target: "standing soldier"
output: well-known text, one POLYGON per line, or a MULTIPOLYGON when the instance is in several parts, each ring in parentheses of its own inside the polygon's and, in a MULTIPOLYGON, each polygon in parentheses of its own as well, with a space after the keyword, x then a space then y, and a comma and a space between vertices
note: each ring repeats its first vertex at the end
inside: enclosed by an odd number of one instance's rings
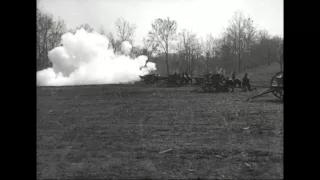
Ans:
POLYGON ((187 82, 188 83, 191 81, 192 84, 192 80, 188 74, 189 73, 185 73, 187 82))
POLYGON ((255 88, 251 89, 250 81, 248 77, 248 75, 246 72, 242 80, 242 86, 245 92, 248 88, 249 91, 251 91, 255 89, 257 92, 257 89, 255 88))
POLYGON ((182 75, 182 79, 183 83, 187 83, 186 76, 186 72, 183 72, 182 75))
POLYGON ((235 72, 233 72, 232 75, 232 80, 236 79, 235 78, 235 72))

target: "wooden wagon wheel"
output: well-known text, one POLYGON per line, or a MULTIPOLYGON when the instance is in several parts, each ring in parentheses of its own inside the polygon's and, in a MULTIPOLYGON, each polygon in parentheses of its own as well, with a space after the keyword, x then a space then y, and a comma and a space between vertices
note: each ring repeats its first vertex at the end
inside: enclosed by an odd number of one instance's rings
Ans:
POLYGON ((283 99, 284 90, 283 85, 283 72, 278 72, 276 75, 275 74, 271 80, 270 84, 271 88, 272 88, 275 90, 271 92, 275 95, 273 96, 275 96, 280 99, 283 99))

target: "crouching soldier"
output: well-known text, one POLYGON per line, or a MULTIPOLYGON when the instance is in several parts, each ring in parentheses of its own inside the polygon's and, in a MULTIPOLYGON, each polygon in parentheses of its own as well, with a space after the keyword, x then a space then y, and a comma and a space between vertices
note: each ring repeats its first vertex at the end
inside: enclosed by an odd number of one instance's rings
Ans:
POLYGON ((250 81, 248 77, 248 75, 246 72, 242 80, 242 86, 244 91, 247 91, 247 88, 250 92, 251 91, 255 89, 257 92, 257 89, 255 88, 251 89, 250 81))
POLYGON ((240 88, 242 88, 241 81, 241 80, 235 77, 235 71, 232 75, 232 80, 234 84, 235 88, 238 84, 239 89, 240 88))
POLYGON ((235 85, 233 81, 233 80, 228 77, 226 79, 226 83, 229 89, 230 88, 231 88, 231 92, 234 92, 235 85))

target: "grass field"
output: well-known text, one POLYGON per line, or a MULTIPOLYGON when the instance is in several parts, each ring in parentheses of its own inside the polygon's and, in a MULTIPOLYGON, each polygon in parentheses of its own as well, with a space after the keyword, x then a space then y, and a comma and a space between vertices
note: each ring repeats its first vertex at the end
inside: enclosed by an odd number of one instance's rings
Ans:
POLYGON ((167 88, 153 87, 145 85, 99 85, 95 86, 51 87, 37 87, 37 178, 97 179, 101 178, 116 179, 150 178, 155 179, 182 179, 191 178, 228 179, 249 178, 276 179, 283 178, 283 102, 276 99, 272 94, 248 102, 244 99, 258 92, 243 92, 237 91, 233 93, 203 93, 189 92, 196 87, 167 88))
POLYGON ((269 83, 273 76, 278 72, 280 72, 280 66, 278 62, 274 62, 269 65, 265 65, 257 67, 258 68, 249 69, 246 71, 239 74, 237 74, 237 77, 242 79, 242 78, 246 72, 247 72, 252 83, 252 84, 256 84, 260 86, 265 86, 265 87, 270 85, 269 83))

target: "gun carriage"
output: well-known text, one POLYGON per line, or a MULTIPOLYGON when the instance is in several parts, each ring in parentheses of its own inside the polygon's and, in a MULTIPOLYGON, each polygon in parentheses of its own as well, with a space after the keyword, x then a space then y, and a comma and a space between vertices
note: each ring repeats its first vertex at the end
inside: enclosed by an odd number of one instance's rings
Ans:
POLYGON ((262 92, 257 95, 251 97, 246 100, 249 101, 250 99, 254 99, 262 96, 266 94, 271 93, 278 98, 282 100, 283 100, 284 89, 283 84, 283 71, 276 73, 272 78, 270 82, 270 87, 266 90, 262 92))

